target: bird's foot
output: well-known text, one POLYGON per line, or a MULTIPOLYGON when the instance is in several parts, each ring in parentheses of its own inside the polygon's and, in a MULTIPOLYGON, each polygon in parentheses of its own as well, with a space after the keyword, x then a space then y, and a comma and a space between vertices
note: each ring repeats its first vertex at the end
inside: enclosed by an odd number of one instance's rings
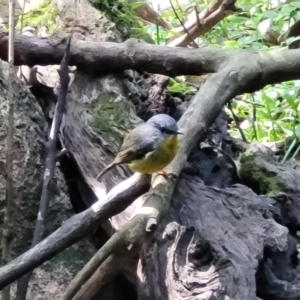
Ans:
POLYGON ((177 179, 178 176, 174 173, 170 172, 166 172, 165 170, 162 170, 157 173, 158 174, 163 176, 167 179, 177 179))
POLYGON ((170 177, 169 176, 168 172, 164 171, 166 170, 162 170, 156 173, 163 176, 166 178, 170 177))

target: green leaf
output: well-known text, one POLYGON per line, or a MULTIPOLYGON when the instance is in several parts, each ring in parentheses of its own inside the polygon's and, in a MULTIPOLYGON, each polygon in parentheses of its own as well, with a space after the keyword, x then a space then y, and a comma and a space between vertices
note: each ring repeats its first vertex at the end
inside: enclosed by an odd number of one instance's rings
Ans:
POLYGON ((275 18, 278 14, 277 12, 273 11, 264 11, 261 16, 264 18, 271 18, 269 19, 275 18))
POLYGON ((144 2, 130 2, 129 4, 131 8, 131 9, 135 9, 140 7, 146 3, 144 2))

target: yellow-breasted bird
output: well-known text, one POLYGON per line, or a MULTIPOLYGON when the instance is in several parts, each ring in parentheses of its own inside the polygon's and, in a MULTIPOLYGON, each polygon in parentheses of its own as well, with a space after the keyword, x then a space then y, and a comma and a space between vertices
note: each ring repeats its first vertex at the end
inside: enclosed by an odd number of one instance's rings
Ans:
POLYGON ((177 152, 178 146, 178 140, 177 136, 182 133, 178 132, 178 127, 176 121, 168 115, 164 114, 158 114, 149 119, 147 122, 139 125, 127 134, 124 139, 123 143, 114 161, 110 164, 95 178, 98 179, 108 171, 117 165, 122 164, 127 164, 132 171, 147 174, 155 173, 163 170, 174 158, 177 152))

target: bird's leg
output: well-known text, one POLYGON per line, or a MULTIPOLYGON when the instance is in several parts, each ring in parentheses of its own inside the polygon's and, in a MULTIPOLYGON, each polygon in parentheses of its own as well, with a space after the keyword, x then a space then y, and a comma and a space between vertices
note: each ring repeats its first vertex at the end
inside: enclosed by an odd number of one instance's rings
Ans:
POLYGON ((170 178, 177 179, 178 176, 174 173, 170 172, 168 172, 163 169, 164 170, 159 171, 157 174, 164 176, 166 179, 172 179, 170 178))
POLYGON ((167 178, 171 175, 169 174, 164 170, 164 169, 160 171, 157 173, 165 177, 166 178, 167 178))
POLYGON ((151 184, 153 184, 156 178, 156 176, 161 175, 165 178, 167 179, 171 179, 176 180, 178 178, 177 174, 170 172, 168 172, 163 169, 163 170, 160 171, 154 174, 153 178, 152 176, 151 184))

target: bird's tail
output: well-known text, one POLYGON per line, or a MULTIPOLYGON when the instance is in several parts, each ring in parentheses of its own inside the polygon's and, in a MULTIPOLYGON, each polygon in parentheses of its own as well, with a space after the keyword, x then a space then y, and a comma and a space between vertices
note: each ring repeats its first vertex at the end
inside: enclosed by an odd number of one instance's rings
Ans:
POLYGON ((117 165, 117 163, 115 162, 113 162, 110 164, 105 168, 97 175, 96 180, 98 180, 106 173, 117 165))

